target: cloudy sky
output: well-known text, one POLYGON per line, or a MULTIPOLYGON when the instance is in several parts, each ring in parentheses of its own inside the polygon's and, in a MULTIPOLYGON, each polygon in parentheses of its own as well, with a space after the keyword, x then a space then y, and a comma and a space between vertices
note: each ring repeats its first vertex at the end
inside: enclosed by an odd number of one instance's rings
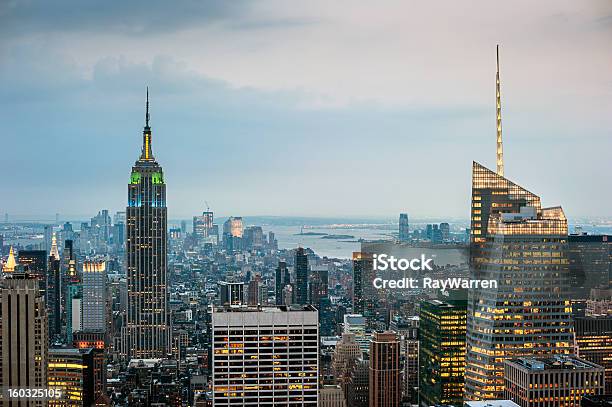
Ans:
POLYGON ((204 210, 206 199, 218 215, 393 216, 403 210, 415 217, 468 217, 471 160, 495 166, 495 44, 500 43, 506 176, 541 196, 545 205, 562 204, 570 217, 612 215, 612 3, 608 1, 429 2, 395 1, 188 1, 177 3, 163 1, 99 2, 0 1, 0 212, 16 217, 51 215, 86 216, 106 207, 114 211, 125 207, 130 167, 139 155, 144 114, 145 86, 150 86, 154 154, 165 170, 170 218, 187 217, 204 210))

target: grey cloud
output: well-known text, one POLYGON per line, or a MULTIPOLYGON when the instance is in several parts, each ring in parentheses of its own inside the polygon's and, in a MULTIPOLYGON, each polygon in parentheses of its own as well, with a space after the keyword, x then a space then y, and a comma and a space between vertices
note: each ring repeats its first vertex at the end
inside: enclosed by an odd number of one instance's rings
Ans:
POLYGON ((54 1, 36 0, 14 0, 0 3, 0 32, 4 37, 19 34, 29 34, 41 32, 78 31, 102 31, 132 35, 142 35, 166 32, 197 25, 199 26, 238 17, 248 10, 250 2, 245 0, 190 0, 175 2, 160 0, 141 0, 110 2, 97 0, 93 1, 67 0, 54 1))

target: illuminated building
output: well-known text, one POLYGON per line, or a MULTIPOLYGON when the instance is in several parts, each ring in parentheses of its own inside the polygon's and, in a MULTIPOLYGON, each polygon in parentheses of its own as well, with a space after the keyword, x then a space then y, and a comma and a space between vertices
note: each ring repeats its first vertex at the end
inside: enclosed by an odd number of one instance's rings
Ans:
POLYGON ((375 332, 370 343, 369 385, 369 407, 399 407, 402 393, 401 380, 400 355, 400 345, 396 332, 387 331, 383 332, 375 332))
POLYGON ((239 404, 243 406, 317 406, 318 391, 318 315, 315 308, 307 305, 302 307, 219 308, 212 311, 212 347, 213 359, 212 378, 213 406, 218 407, 239 404))
POLYGON ((420 400, 421 406, 441 405, 439 404, 461 405, 463 398, 464 386, 466 323, 467 305, 465 301, 458 301, 450 303, 437 300, 423 301, 420 308, 420 317, 419 336, 420 340, 419 359, 420 370, 419 379, 420 400))
MULTIPOLYGON (((470 270, 472 280, 497 280, 497 288, 470 289, 468 294, 467 345, 465 380, 465 398, 469 400, 500 399, 504 392, 503 363, 505 359, 541 355, 569 354, 573 352, 572 341, 571 305, 568 296, 569 267, 567 253, 568 234, 566 217, 561 207, 542 208, 539 197, 502 176, 504 169, 501 151, 501 114, 498 107, 498 130, 497 173, 474 161, 472 171, 470 270)), ((499 73, 498 69, 497 103, 500 107, 499 73)))
POLYGON ((410 240, 409 227, 409 223, 408 214, 404 213, 401 213, 399 217, 399 223, 398 238, 400 242, 407 242, 410 240))
POLYGON ((374 325, 376 315, 378 294, 372 284, 375 274, 373 267, 373 258, 370 253, 358 252, 353 252, 352 258, 353 270, 353 312, 362 315, 366 318, 367 326, 370 327, 374 325))
POLYGON ((86 331, 103 332, 106 330, 106 322, 107 306, 106 302, 107 296, 107 290, 106 263, 103 261, 86 261, 83 263, 82 284, 82 309, 84 318, 82 324, 82 330, 86 331))
POLYGON ((605 368, 605 386, 606 394, 612 394, 612 316, 599 316, 595 317, 590 317, 576 318, 574 322, 575 330, 575 341, 578 357, 597 364, 605 368))
POLYGON ((127 229, 126 252, 128 295, 127 327, 124 332, 123 339, 124 352, 131 357, 142 358, 164 357, 168 353, 167 276, 167 222, 166 189, 162 168, 156 161, 152 152, 152 133, 149 125, 148 94, 147 90, 146 121, 143 133, 143 143, 141 155, 132 168, 128 190, 128 205, 126 209, 127 229))
POLYGON ((243 226, 243 222, 242 217, 230 217, 223 223, 223 240, 224 248, 228 251, 237 251, 242 249, 243 226))
POLYGON ((201 216, 193 216, 193 234, 197 242, 198 241, 203 241, 207 239, 211 234, 213 226, 213 212, 208 210, 203 212, 201 216))
POLYGON ((53 232, 50 254, 48 260, 48 265, 47 269, 45 299, 49 317, 49 339, 54 340, 58 339, 61 335, 62 310, 61 305, 62 300, 61 289, 61 261, 57 246, 56 234, 53 232))
POLYGON ((308 275, 308 258, 303 248, 299 247, 296 251, 295 258, 295 274, 296 278, 295 287, 295 299, 297 304, 303 305, 308 304, 308 284, 309 280, 308 275))
POLYGON ((525 358, 509 359, 505 361, 505 398, 511 400, 522 407, 579 407, 582 396, 589 395, 603 394, 604 384, 604 369, 600 366, 574 357, 562 355, 548 358, 525 358))
POLYGON ((65 349, 49 349, 48 378, 48 383, 49 387, 59 389, 63 396, 57 400, 49 399, 49 406, 91 406, 97 398, 95 394, 95 384, 96 372, 99 376, 104 371, 99 372, 104 366, 103 361, 96 360, 96 352, 91 348, 78 349, 70 348, 65 349))
POLYGON ((11 245, 9 252, 9 255, 7 260, 5 264, 3 265, 2 270, 5 273, 11 273, 15 271, 15 268, 17 264, 15 258, 13 248, 11 245))
POLYGON ((46 287, 47 263, 47 252, 44 250, 20 250, 18 254, 19 262, 28 273, 29 276, 38 280, 42 295, 44 294, 46 287))
MULTIPOLYGON (((0 385, 3 389, 20 387, 25 388, 47 388, 47 380, 48 330, 44 298, 40 293, 38 281, 30 276, 16 265, 15 270, 0 281, 0 385)), ((29 405, 41 406, 45 404, 43 400, 32 401, 29 405)), ((27 402, 12 402, 13 405, 27 405, 27 402)), ((1 405, 7 405, 12 404, 5 401, 1 405)))

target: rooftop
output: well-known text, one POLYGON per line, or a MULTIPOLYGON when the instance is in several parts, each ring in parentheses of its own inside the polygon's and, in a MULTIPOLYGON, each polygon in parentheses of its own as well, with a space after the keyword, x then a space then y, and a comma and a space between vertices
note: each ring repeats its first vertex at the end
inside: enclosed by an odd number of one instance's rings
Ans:
POLYGON ((550 358, 519 358, 506 361, 506 363, 520 366, 532 371, 545 370, 557 370, 561 369, 566 370, 575 370, 600 368, 600 366, 582 359, 580 359, 575 357, 558 355, 550 358))

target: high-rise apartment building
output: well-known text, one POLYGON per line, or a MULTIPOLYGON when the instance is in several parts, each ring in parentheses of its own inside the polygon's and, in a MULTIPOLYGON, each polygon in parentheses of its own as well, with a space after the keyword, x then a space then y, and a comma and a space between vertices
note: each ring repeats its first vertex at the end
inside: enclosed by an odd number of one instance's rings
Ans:
POLYGON ((375 332, 370 344, 369 388, 369 407, 399 407, 402 393, 401 381, 400 352, 400 345, 396 332, 387 331, 385 332, 375 332))
MULTIPOLYGON (((18 267, 13 271, 0 280, 0 385, 3 389, 14 388, 47 388, 47 370, 48 338, 47 315, 44 298, 40 292, 37 279, 33 278, 18 267)), ((43 400, 12 402, 4 400, 1 405, 23 406, 28 405, 40 406, 46 405, 43 400)))
POLYGON ((404 213, 401 213, 399 217, 399 226, 398 237, 400 242, 407 242, 410 240, 409 227, 409 223, 408 214, 404 213))
POLYGON ((308 304, 308 281, 309 283, 308 274, 309 271, 308 266, 308 258, 303 248, 299 247, 296 251, 295 258, 295 272, 296 278, 295 289, 296 303, 302 305, 308 304))
POLYGON ((316 309, 308 305, 297 307, 259 307, 223 308, 215 309, 212 314, 212 381, 213 405, 217 407, 234 405, 267 407, 284 406, 317 406, 318 394, 318 315, 316 309))
POLYGON ((128 205, 126 209, 127 235, 126 248, 128 296, 127 328, 124 332, 124 349, 131 357, 142 358, 164 357, 168 353, 167 276, 167 222, 166 189, 162 168, 155 160, 152 150, 152 133, 149 124, 148 95, 147 91, 146 119, 143 134, 143 143, 141 155, 132 168, 128 190, 128 205))
POLYGON ((590 362, 566 355, 559 355, 554 357, 506 359, 505 364, 504 378, 505 382, 505 398, 514 402, 523 407, 580 407, 582 396, 589 395, 603 394, 604 386, 604 371, 603 367, 590 362))
POLYGON ((82 329, 85 331, 102 332, 106 331, 107 299, 107 287, 106 262, 93 260, 83 262, 82 285, 82 309, 83 314, 82 329))
POLYGON ((504 169, 501 133, 501 108, 498 64, 497 79, 497 169, 495 173, 474 161, 472 171, 470 262, 471 279, 490 280, 497 282, 489 288, 470 289, 468 295, 467 346, 465 380, 465 398, 469 400, 500 399, 504 393, 503 366, 504 359, 542 355, 569 354, 573 352, 573 341, 570 300, 568 296, 569 268, 567 252, 568 233, 566 217, 561 207, 542 208, 540 197, 504 177, 504 169))
POLYGON ((463 400, 464 387, 466 324, 467 305, 465 301, 458 301, 451 303, 434 300, 421 302, 419 333, 420 342, 419 357, 420 372, 419 377, 420 405, 425 407, 433 405, 452 405, 461 404, 463 400))

